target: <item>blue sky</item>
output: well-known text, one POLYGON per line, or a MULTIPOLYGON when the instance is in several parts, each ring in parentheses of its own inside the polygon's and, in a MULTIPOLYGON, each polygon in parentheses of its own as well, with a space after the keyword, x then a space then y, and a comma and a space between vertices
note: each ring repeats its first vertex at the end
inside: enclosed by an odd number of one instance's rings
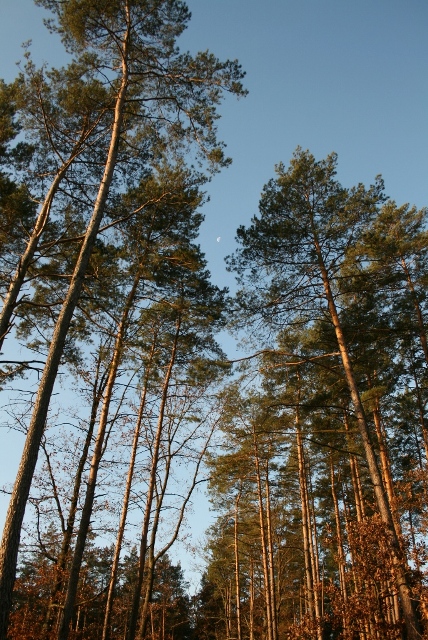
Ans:
MULTIPOLYGON (((426 149, 428 137, 428 4, 423 0, 357 0, 214 0, 189 0, 192 19, 180 42, 181 48, 195 51, 209 49, 220 58, 239 59, 247 73, 245 84, 249 91, 248 97, 238 101, 230 97, 221 108, 220 135, 233 159, 233 165, 215 178, 208 188, 211 200, 204 208, 206 219, 200 238, 215 281, 220 285, 233 285, 233 277, 225 272, 223 257, 234 250, 234 239, 237 226, 248 222, 257 209, 261 188, 274 173, 274 165, 281 161, 287 164, 296 146, 307 148, 319 159, 335 150, 339 155, 339 179, 347 186, 360 182, 369 183, 379 172, 384 176, 387 194, 399 203, 408 202, 421 206, 428 204, 428 155, 426 149)), ((29 0, 0 0, 0 76, 10 81, 16 73, 15 63, 22 55, 20 44, 29 39, 33 40, 32 50, 37 61, 44 60, 57 66, 66 61, 59 39, 47 33, 42 23, 44 12, 29 0)))
MULTIPOLYGON (((192 52, 209 49, 220 58, 238 58, 247 73, 245 84, 249 91, 248 98, 238 101, 230 97, 221 108, 220 135, 233 159, 232 166, 214 179, 208 187, 210 202, 203 208, 206 218, 201 234, 201 242, 216 284, 233 286, 233 277, 226 272, 223 258, 234 250, 236 226, 247 223, 256 212, 261 188, 274 174, 274 165, 281 161, 287 164, 296 146, 307 148, 319 159, 336 150, 339 157, 339 178, 347 187, 358 182, 370 183, 377 174, 383 174, 387 194, 399 203, 409 202, 420 207, 428 205, 428 73, 428 4, 422 0, 263 0, 191 0, 188 3, 193 15, 188 29, 181 39, 181 47, 192 52)), ((9 82, 16 74, 15 62, 23 55, 19 44, 31 38, 33 42, 32 51, 37 62, 44 60, 56 66, 67 62, 58 39, 48 34, 42 23, 44 12, 28 0, 0 0, 0 76, 9 82)), ((226 349, 233 350, 232 342, 225 340, 226 349)), ((16 457, 7 453, 7 461, 16 457)))

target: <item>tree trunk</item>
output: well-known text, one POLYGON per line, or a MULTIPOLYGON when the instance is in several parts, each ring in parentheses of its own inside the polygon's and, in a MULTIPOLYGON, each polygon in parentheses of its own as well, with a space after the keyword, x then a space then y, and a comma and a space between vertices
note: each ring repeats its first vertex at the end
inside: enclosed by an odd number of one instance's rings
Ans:
POLYGON ((298 465, 299 482, 301 503, 303 548, 305 569, 305 580, 306 586, 305 590, 307 594, 307 609, 311 620, 315 620, 314 595, 314 589, 311 558, 310 545, 309 539, 310 533, 307 494, 307 484, 302 437, 300 425, 299 411, 297 407, 296 414, 296 435, 297 443, 298 465))
POLYGON ((266 462, 265 484, 266 506, 266 518, 267 534, 269 566, 270 588, 270 596, 272 623, 272 632, 273 640, 277 640, 278 634, 277 611, 276 601, 275 578, 275 568, 274 559, 273 538, 272 515, 270 497, 269 475, 268 462, 266 462))
POLYGON ((411 295, 415 311, 419 329, 419 337, 422 349, 424 354, 425 362, 428 366, 428 348, 426 331, 423 317, 417 294, 412 280, 410 271, 404 257, 401 254, 400 258, 401 264, 406 277, 407 282, 411 295))
POLYGON ((256 475, 257 491, 259 506, 259 519, 263 566, 264 586, 264 591, 266 614, 267 640, 274 640, 274 636, 272 610, 270 577, 267 534, 266 529, 266 521, 261 479, 260 463, 258 451, 257 439, 254 426, 253 427, 253 437, 254 459, 256 475))
POLYGON ((20 257, 16 270, 9 285, 8 291, 5 297, 2 310, 0 316, 0 352, 7 334, 10 330, 12 325, 12 317, 17 304, 17 300, 29 268, 39 245, 39 241, 48 221, 53 201, 60 185, 65 176, 68 169, 83 149, 85 140, 88 135, 88 131, 83 131, 69 158, 58 170, 42 205, 33 229, 31 233, 25 250, 20 257))
POLYGON ((15 581, 17 560, 22 523, 38 456, 41 441, 45 427, 52 393, 70 324, 81 293, 84 279, 102 218, 116 164, 125 100, 128 84, 128 71, 126 62, 128 51, 129 29, 124 37, 123 48, 122 78, 116 102, 111 139, 103 176, 91 218, 87 228, 68 291, 56 324, 34 407, 21 460, 9 505, 0 550, 0 600, 2 604, 0 615, 0 640, 6 640, 9 615, 12 603, 12 594, 15 581))
POLYGON ((342 532, 341 527, 339 505, 335 485, 334 469, 332 455, 330 461, 331 487, 334 509, 336 525, 337 549, 337 557, 339 572, 339 579, 344 608, 343 609, 343 626, 345 637, 347 634, 347 628, 348 624, 347 617, 347 584, 345 562, 345 557, 342 532))
POLYGON ((109 415, 109 411, 118 369, 122 358, 125 333, 127 328, 129 315, 134 302, 140 280, 140 271, 135 276, 132 288, 128 295, 125 307, 117 331, 113 354, 109 369, 109 373, 105 391, 96 440, 92 457, 85 498, 68 583, 67 591, 58 638, 58 640, 67 640, 69 632, 69 625, 72 617, 77 591, 80 570, 92 513, 99 466, 102 458, 104 441, 109 415))
POLYGON ((317 532, 313 494, 312 481, 309 460, 306 464, 304 448, 303 451, 304 464, 306 483, 306 497, 307 503, 308 525, 309 539, 310 555, 312 567, 313 590, 314 600, 314 609, 317 626, 317 640, 322 640, 322 633, 321 612, 319 592, 320 575, 319 570, 319 558, 317 532), (308 471, 306 475, 306 468, 308 471))
POLYGON ((422 636, 421 624, 411 592, 408 566, 402 552, 396 533, 392 515, 391 506, 388 502, 383 485, 381 475, 370 437, 367 421, 357 385, 355 379, 351 361, 331 288, 327 270, 325 266, 320 245, 316 235, 315 229, 313 229, 315 250, 316 250, 326 298, 331 319, 333 324, 345 374, 356 416, 371 479, 373 485, 378 508, 383 522, 387 525, 391 539, 391 552, 395 570, 397 586, 400 596, 407 633, 407 640, 420 640, 422 636))
POLYGON ((176 325, 176 330, 172 347, 171 355, 166 372, 162 390, 160 406, 152 457, 150 475, 143 521, 140 545, 138 576, 128 626, 128 640, 134 640, 136 633, 138 621, 138 614, 140 606, 141 592, 143 585, 149 526, 155 489, 156 478, 156 474, 158 466, 161 440, 163 429, 164 417, 168 391, 176 356, 179 336, 181 319, 178 317, 176 325))
MULTIPOLYGON (((110 621, 113 603, 115 585, 117 577, 120 555, 125 529, 134 470, 135 463, 139 440, 143 415, 145 407, 148 381, 148 372, 146 372, 145 378, 141 395, 139 410, 135 427, 125 488, 122 508, 113 560, 111 570, 104 620, 102 636, 102 640, 108 640, 110 633, 110 621)), ((154 351, 154 343, 153 346, 148 367, 154 351)))
POLYGON ((88 429, 84 445, 76 472, 68 516, 65 528, 63 532, 63 539, 55 570, 55 580, 48 607, 42 632, 42 637, 47 640, 53 625, 53 615, 54 611, 57 607, 64 582, 64 573, 66 566, 72 538, 80 491, 83 472, 87 460, 99 405, 104 391, 107 380, 105 374, 99 379, 100 358, 97 364, 96 378, 93 387, 93 393, 90 420, 88 429))
MULTIPOLYGON (((349 459, 351 478, 353 488, 357 522, 361 522, 365 517, 365 508, 358 465, 356 456, 350 452, 349 459)), ((348 446, 352 445, 349 435, 349 423, 347 411, 345 409, 343 416, 348 446)))
POLYGON ((240 565, 238 541, 238 527, 239 507, 239 503, 241 496, 241 488, 235 499, 234 530, 234 544, 235 566, 235 577, 236 611, 237 633, 237 640, 242 640, 241 617, 241 603, 240 580, 240 565))

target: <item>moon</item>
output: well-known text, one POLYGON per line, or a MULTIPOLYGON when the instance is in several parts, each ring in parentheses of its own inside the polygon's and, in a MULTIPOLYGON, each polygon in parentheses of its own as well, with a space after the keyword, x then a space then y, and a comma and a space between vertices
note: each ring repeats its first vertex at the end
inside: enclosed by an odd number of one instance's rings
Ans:
POLYGON ((221 236, 217 237, 217 242, 220 242, 221 241, 221 237, 219 237, 221 236))

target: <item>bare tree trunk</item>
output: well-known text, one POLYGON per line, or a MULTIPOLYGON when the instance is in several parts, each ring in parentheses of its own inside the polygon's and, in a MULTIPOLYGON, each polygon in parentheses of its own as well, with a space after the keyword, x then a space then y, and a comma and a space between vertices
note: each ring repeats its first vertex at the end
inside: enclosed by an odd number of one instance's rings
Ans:
POLYGON ((234 530, 234 544, 235 566, 236 609, 237 631, 237 640, 242 640, 241 615, 241 601, 240 578, 240 561, 239 557, 238 534, 239 505, 239 503, 241 496, 241 488, 235 499, 235 507, 234 530))
POLYGON ((0 352, 7 334, 11 328, 14 311, 18 303, 17 300, 29 268, 39 245, 39 241, 42 235, 48 221, 53 201, 60 185, 66 174, 68 169, 84 149, 86 140, 93 131, 95 124, 87 129, 83 130, 69 157, 61 166, 58 170, 52 182, 38 215, 24 252, 20 257, 17 267, 9 285, 8 291, 5 297, 2 310, 0 314, 0 352))
POLYGON ((249 597, 249 640, 254 640, 254 623, 255 611, 254 613, 255 605, 255 591, 254 568, 254 561, 252 557, 250 559, 250 574, 249 597))
MULTIPOLYGON (((111 570, 109 586, 107 597, 102 636, 102 640, 107 640, 110 634, 110 621, 113 603, 115 585, 117 577, 120 555, 125 529, 134 470, 143 415, 145 407, 148 381, 148 370, 145 375, 145 378, 141 394, 140 405, 135 427, 125 488, 122 508, 113 560, 111 570)), ((153 356, 155 345, 153 345, 148 367, 153 356)))
POLYGON ((88 225, 67 294, 55 327, 34 407, 21 460, 9 505, 0 550, 0 600, 2 604, 0 615, 0 640, 6 640, 9 615, 12 602, 12 595, 15 578, 21 528, 42 437, 44 432, 50 401, 71 320, 80 296, 82 286, 104 211, 116 164, 125 100, 128 84, 128 71, 126 61, 128 48, 129 32, 127 30, 123 44, 122 78, 116 102, 112 134, 103 176, 94 207, 91 219, 88 225))
POLYGON ((314 609, 317 627, 317 640, 322 640, 322 630, 321 613, 319 587, 320 582, 319 565, 319 555, 318 548, 317 529, 315 513, 315 508, 313 496, 312 480, 310 468, 310 461, 306 462, 304 448, 303 450, 305 475, 307 485, 306 494, 308 521, 309 541, 312 570, 314 602, 314 609))
MULTIPOLYGON (((207 435, 204 443, 198 455, 196 464, 194 469, 192 481, 188 485, 187 493, 182 502, 173 532, 166 544, 154 556, 154 552, 162 506, 167 490, 173 456, 171 452, 171 446, 174 440, 175 434, 175 430, 169 433, 168 438, 168 450, 165 456, 166 460, 162 484, 156 496, 156 505, 150 537, 150 541, 148 545, 149 554, 153 554, 153 561, 150 561, 147 570, 145 595, 142 608, 138 633, 139 640, 144 640, 149 619, 149 608, 152 596, 154 569, 158 560, 166 554, 177 539, 188 503, 198 482, 198 476, 200 467, 205 455, 215 428, 215 423, 213 423, 207 435)), ((190 439, 186 437, 186 442, 190 439)))
POLYGON ((134 302, 140 280, 140 271, 135 276, 133 285, 128 295, 121 319, 117 329, 116 338, 105 391, 96 440, 92 457, 85 498, 69 577, 67 591, 58 638, 58 640, 67 640, 69 632, 69 625, 72 615, 76 597, 80 570, 92 513, 98 472, 104 449, 104 442, 108 420, 111 401, 119 367, 123 353, 125 333, 128 325, 128 318, 134 302))
MULTIPOLYGON (((382 424, 379 401, 378 397, 376 397, 373 412, 373 417, 379 448, 380 463, 384 484, 391 509, 391 513, 397 537, 402 547, 403 541, 403 535, 399 515, 397 511, 397 504, 393 482, 391 469, 391 465, 386 444, 386 434, 382 424)), ((399 612, 399 599, 396 590, 392 589, 392 597, 394 612, 399 612)), ((398 614, 397 620, 400 618, 398 614)))
POLYGON ((380 467, 387 496, 390 505, 392 517, 397 537, 401 542, 402 538, 402 531, 398 513, 397 514, 396 500, 391 470, 391 465, 386 444, 386 435, 382 425, 379 402, 378 398, 376 396, 373 412, 373 417, 379 448, 380 467))
POLYGON ((266 611, 267 640, 274 640, 272 612, 271 592, 268 549, 268 544, 266 528, 266 521, 261 480, 260 461, 258 451, 257 439, 254 424, 253 427, 253 436, 254 458, 256 476, 257 490, 259 506, 259 516, 260 532, 262 552, 264 583, 264 591, 266 611))
POLYGON ((277 609, 276 600, 276 593, 275 586, 276 582, 275 577, 274 551, 273 544, 273 538, 272 515, 270 497, 269 475, 268 462, 266 462, 265 484, 266 506, 266 518, 267 534, 269 566, 270 586, 270 591, 271 593, 270 598, 272 614, 272 630, 273 640, 277 640, 278 634, 277 609))
POLYGON ((309 616, 313 621, 315 617, 314 598, 314 589, 311 558, 310 545, 309 538, 310 534, 307 493, 307 482, 302 437, 300 425, 299 412, 297 408, 296 415, 296 433, 297 443, 298 465, 299 480, 301 504, 302 524, 303 551, 304 555, 306 591, 307 595, 307 605, 309 616))
POLYGON ((350 392, 359 429, 380 515, 389 530, 391 542, 390 548, 395 570, 397 585, 400 595, 407 633, 407 640, 420 640, 422 636, 422 630, 420 620, 411 593, 409 571, 406 560, 402 552, 396 533, 392 515, 391 506, 388 502, 378 464, 370 437, 367 421, 357 385, 355 379, 351 361, 331 288, 327 270, 325 266, 320 245, 314 228, 313 227, 314 244, 317 255, 326 298, 331 319, 333 324, 347 382, 350 392))
POLYGON ((153 450, 145 510, 142 527, 140 546, 138 576, 128 626, 128 640, 134 640, 136 634, 140 604, 141 593, 144 577, 145 564, 149 526, 155 489, 156 476, 159 460, 159 456, 166 403, 168 395, 168 391, 176 356, 181 323, 180 316, 177 320, 175 333, 172 347, 170 360, 166 371, 162 391, 156 433, 153 445, 153 450))
POLYGON ((347 591, 346 566, 342 532, 341 527, 339 505, 335 485, 334 469, 332 455, 330 461, 331 487, 334 509, 336 525, 337 545, 337 556, 339 572, 339 579, 341 592, 344 605, 343 618, 343 625, 345 636, 347 633, 347 628, 348 624, 347 615, 347 600, 348 602, 347 591))
MULTIPOLYGON (((356 456, 350 452, 349 460, 351 475, 351 479, 354 493, 354 497, 357 520, 357 522, 361 522, 365 517, 365 508, 358 465, 356 456)), ((345 429, 347 436, 347 441, 348 445, 351 445, 349 434, 349 423, 347 411, 345 409, 343 416, 345 429)))
POLYGON ((416 371, 414 360, 414 354, 410 351, 410 358, 411 366, 415 388, 416 392, 420 426, 424 445, 425 457, 425 464, 428 464, 428 431, 425 418, 425 409, 423 401, 420 387, 416 371))
POLYGON ((105 373, 99 378, 99 372, 101 361, 101 355, 97 363, 96 375, 93 387, 93 393, 91 411, 88 429, 85 441, 76 472, 67 521, 63 533, 63 537, 60 551, 55 568, 55 580, 46 614, 45 620, 42 631, 42 637, 47 640, 53 625, 53 609, 57 608, 64 581, 64 573, 66 566, 72 537, 74 530, 74 526, 83 473, 85 465, 87 460, 99 405, 106 385, 107 379, 105 373))

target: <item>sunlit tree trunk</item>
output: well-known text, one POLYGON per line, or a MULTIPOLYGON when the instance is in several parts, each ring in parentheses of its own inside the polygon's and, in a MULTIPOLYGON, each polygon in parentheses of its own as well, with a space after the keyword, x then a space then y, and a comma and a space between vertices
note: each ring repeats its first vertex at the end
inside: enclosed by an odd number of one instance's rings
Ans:
POLYGON ((299 481, 301 505, 302 523, 302 531, 303 547, 305 570, 305 586, 307 609, 310 617, 313 621, 315 617, 314 594, 314 589, 311 557, 310 534, 310 522, 308 510, 307 489, 307 483, 303 443, 300 424, 299 411, 297 407, 295 423, 296 431, 299 481))
POLYGON ((344 633, 347 634, 347 603, 348 599, 347 594, 347 586, 346 567, 340 514, 339 505, 336 491, 333 460, 331 455, 330 460, 331 488, 334 508, 336 527, 337 549, 337 557, 339 573, 340 588, 344 605, 343 622, 344 633))
POLYGON ((255 586, 254 565, 254 561, 251 556, 250 561, 249 578, 250 582, 249 587, 249 640, 254 640, 254 629, 255 607, 255 586))
POLYGON ((425 417, 425 407, 422 398, 421 390, 416 370, 414 359, 414 354, 410 351, 410 359, 412 375, 414 383, 416 394, 419 418, 419 422, 423 441, 424 445, 425 457, 425 463, 428 464, 428 430, 425 417))
POLYGON ((235 566, 236 612, 237 634, 237 640, 242 640, 241 619, 241 601, 240 578, 240 569, 239 546, 239 529, 238 525, 239 519, 239 504, 241 496, 241 488, 235 499, 234 528, 234 546, 235 566))
POLYGON ((93 130, 94 126, 92 126, 87 129, 83 129, 68 159, 64 161, 60 168, 58 169, 43 203, 42 204, 34 226, 29 237, 25 250, 20 257, 16 270, 10 282, 8 290, 4 300, 2 310, 0 314, 0 352, 7 334, 10 330, 15 309, 18 302, 18 298, 28 272, 38 247, 40 239, 48 221, 53 201, 58 190, 69 168, 85 147, 85 143, 88 137, 93 130))
MULTIPOLYGON (((361 522, 365 517, 365 511, 364 498, 362 490, 359 468, 358 467, 357 457, 353 453, 349 453, 349 461, 351 474, 351 478, 354 495, 354 499, 356 512, 357 522, 361 522)), ((347 437, 348 446, 352 448, 352 443, 349 432, 350 431, 348 415, 347 411, 344 411, 343 416, 344 424, 347 437)))
POLYGON ((170 381, 177 353, 177 347, 181 323, 181 319, 179 315, 176 324, 176 328, 169 362, 166 371, 162 389, 156 432, 153 444, 153 450, 146 499, 145 511, 143 519, 140 545, 138 574, 128 626, 128 640, 134 640, 136 634, 142 587, 144 578, 145 564, 148 545, 148 535, 156 482, 156 475, 159 461, 160 447, 164 421, 164 417, 170 381))
POLYGON ((122 48, 123 53, 122 78, 117 97, 110 144, 103 175, 91 218, 87 228, 65 300, 56 323, 28 430, 25 445, 11 497, 5 523, 0 550, 0 600, 2 604, 0 616, 0 640, 6 640, 9 614, 12 602, 12 593, 15 580, 18 551, 22 523, 44 431, 52 393, 70 324, 81 293, 84 279, 103 215, 115 168, 122 125, 125 100, 128 84, 127 54, 129 37, 128 30, 124 38, 122 48))
POLYGON ((141 276, 139 271, 135 277, 133 285, 127 297, 126 303, 117 330, 113 354, 109 369, 108 378, 104 394, 98 429, 92 457, 85 498, 75 548, 71 565, 66 597, 58 636, 58 640, 68 640, 69 628, 75 602, 81 565, 92 513, 98 472, 104 449, 104 444, 109 415, 110 406, 117 377, 118 369, 122 359, 125 335, 128 324, 129 315, 133 306, 141 276))
POLYGON ((91 410, 88 428, 84 444, 75 475, 69 510, 65 528, 64 527, 62 542, 55 569, 55 580, 46 614, 42 635, 47 640, 52 629, 55 613, 58 619, 60 610, 58 608, 59 600, 64 584, 66 567, 72 539, 84 469, 87 460, 94 429, 99 406, 104 392, 107 381, 107 371, 100 375, 101 358, 101 354, 99 354, 92 391, 92 399, 91 410))
POLYGON ((326 298, 331 319, 333 324, 346 378, 350 392, 359 429, 380 515, 383 521, 387 525, 391 538, 391 552, 405 621, 408 640, 420 640, 422 632, 420 621, 411 593, 409 574, 409 569, 401 548, 400 542, 396 534, 391 507, 388 501, 378 464, 370 438, 368 426, 358 387, 356 383, 346 341, 344 335, 331 288, 328 274, 324 262, 322 252, 315 229, 313 228, 314 245, 317 255, 326 298))
POLYGON ((272 610, 270 576, 269 565, 268 546, 265 510, 262 487, 262 482, 257 440, 254 424, 253 427, 253 437, 254 459, 258 500, 259 520, 262 555, 264 586, 264 592, 266 616, 266 624, 267 640, 274 640, 272 610))
POLYGON ((111 569, 109 587, 107 597, 103 628, 102 636, 102 640, 107 640, 110 635, 110 621, 113 603, 114 592, 119 564, 120 556, 125 529, 127 517, 135 464, 143 416, 145 408, 150 365, 150 362, 153 356, 155 345, 153 342, 152 349, 146 371, 141 392, 140 403, 134 433, 123 500, 122 507, 115 548, 111 569))
POLYGON ((310 468, 310 460, 306 462, 304 449, 303 447, 304 468, 305 472, 306 484, 307 513, 309 517, 308 524, 309 537, 310 555, 312 567, 312 574, 314 594, 314 609, 317 628, 317 640, 322 640, 321 608, 319 587, 320 583, 319 558, 317 528, 313 495, 312 480, 310 468))
POLYGON ((266 507, 266 516, 267 538, 268 547, 267 550, 269 562, 270 595, 272 627, 272 634, 273 640, 277 640, 278 631, 276 597, 276 591, 275 587, 276 583, 275 576, 274 550, 273 545, 273 535, 272 514, 270 498, 269 473, 269 466, 266 460, 265 469, 265 485, 266 507))
POLYGON ((428 347, 426 331, 422 312, 419 301, 411 275, 410 270, 404 256, 400 255, 400 260, 405 276, 415 310, 419 331, 419 337, 422 349, 424 354, 425 362, 428 366, 428 347))

